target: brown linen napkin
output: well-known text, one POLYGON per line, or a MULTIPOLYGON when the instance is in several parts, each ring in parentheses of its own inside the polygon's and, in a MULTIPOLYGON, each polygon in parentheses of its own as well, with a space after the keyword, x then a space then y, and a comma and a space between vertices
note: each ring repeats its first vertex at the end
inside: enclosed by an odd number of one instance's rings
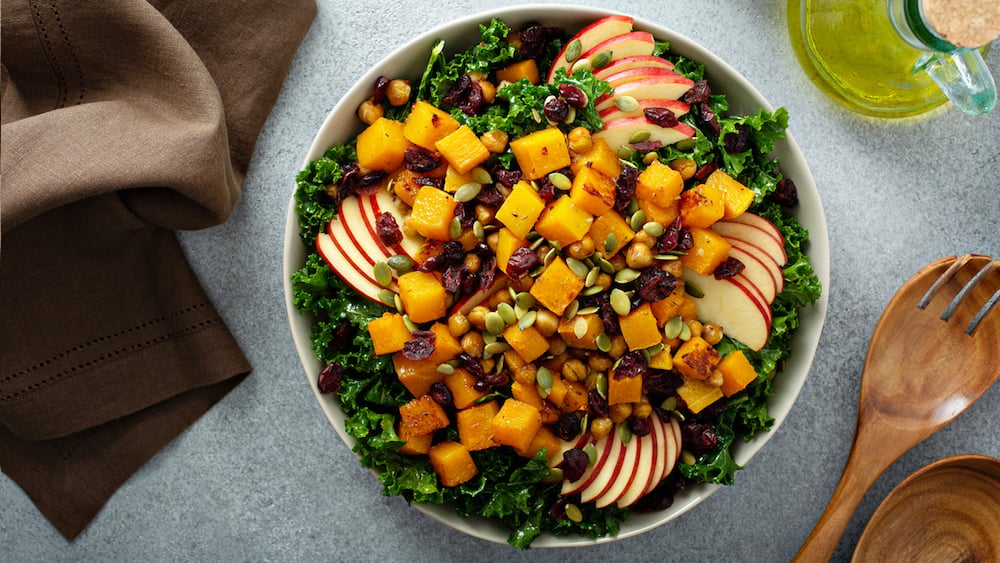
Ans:
POLYGON ((0 468, 21 487, 62 534, 71 540, 87 525, 123 481, 241 381, 251 368, 191 270, 172 230, 201 228, 224 222, 236 204, 259 131, 270 112, 293 57, 317 11, 313 0, 187 1, 108 0, 91 3, 2 0, 1 153, 0 172, 0 468))

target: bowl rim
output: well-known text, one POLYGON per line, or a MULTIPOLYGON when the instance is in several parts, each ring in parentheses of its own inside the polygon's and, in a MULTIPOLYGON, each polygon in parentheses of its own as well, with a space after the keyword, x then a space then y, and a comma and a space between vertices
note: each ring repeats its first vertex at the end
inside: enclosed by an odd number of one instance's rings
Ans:
MULTIPOLYGON (((772 113, 775 109, 744 76, 715 54, 688 37, 653 21, 624 11, 586 6, 547 3, 500 7, 449 20, 402 43, 375 64, 348 89, 326 116, 316 133, 300 169, 323 154, 334 142, 343 141, 345 133, 337 133, 337 122, 344 114, 353 116, 355 107, 370 95, 371 86, 379 75, 402 76, 385 70, 404 59, 419 61, 419 73, 434 41, 444 37, 449 45, 462 42, 462 36, 478 38, 478 25, 499 17, 513 27, 528 21, 555 23, 573 29, 612 14, 628 15, 634 19, 634 29, 648 31, 658 39, 669 39, 670 51, 705 64, 708 82, 728 97, 731 115, 748 115, 762 108, 772 113)), ((768 409, 775 422, 769 431, 733 446, 734 459, 743 467, 772 438, 787 417, 809 374, 822 331, 829 300, 830 266, 828 230, 820 196, 803 154, 789 128, 784 139, 777 141, 772 157, 778 157, 785 176, 794 177, 801 202, 795 214, 810 234, 808 257, 822 287, 820 299, 800 312, 801 325, 792 342, 794 352, 778 377, 787 380, 775 387, 775 394, 769 400, 768 409)), ((295 203, 294 184, 286 212, 282 270, 286 312, 295 347, 311 389, 325 416, 345 444, 353 451, 354 439, 345 432, 343 414, 333 397, 319 393, 313 383, 321 366, 311 350, 309 317, 296 311, 292 299, 291 275, 301 267, 306 257, 306 249, 300 238, 295 203)), ((614 541, 641 534, 675 519, 698 505, 720 489, 723 485, 699 484, 678 494, 671 508, 655 513, 631 514, 617 535, 599 538, 559 537, 546 533, 536 538, 531 547, 564 547, 592 545, 614 541)), ((471 536, 497 543, 506 543, 509 532, 494 522, 479 517, 465 518, 457 515, 449 506, 413 503, 414 507, 441 523, 471 536)), ((348 128, 355 134, 360 131, 360 125, 348 128)))

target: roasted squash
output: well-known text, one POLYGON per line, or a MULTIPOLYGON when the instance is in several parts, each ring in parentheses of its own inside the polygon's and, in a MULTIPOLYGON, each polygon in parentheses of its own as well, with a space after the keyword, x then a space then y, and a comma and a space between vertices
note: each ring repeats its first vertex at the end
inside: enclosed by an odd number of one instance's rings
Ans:
POLYGON ((446 301, 447 293, 441 282, 433 273, 417 271, 413 271, 400 276, 397 280, 400 298, 404 309, 412 321, 419 324, 436 320, 443 317, 446 313, 446 301))
POLYGON ((645 303, 634 309, 627 315, 619 317, 621 332, 630 350, 639 350, 653 346, 661 342, 661 337, 656 319, 653 314, 652 309, 649 303, 645 303))
POLYGON ((723 381, 721 387, 723 394, 728 397, 742 390, 757 378, 757 373, 744 354, 741 350, 736 350, 726 355, 719 363, 718 370, 723 374, 723 381))
POLYGON ((571 161, 565 135, 557 127, 550 127, 529 134, 514 140, 508 143, 526 180, 533 180, 541 178, 551 172, 570 166, 571 161))
POLYGON ((513 399, 508 399, 503 404, 492 422, 493 436, 494 440, 500 444, 510 446, 517 450, 527 450, 541 426, 542 422, 539 410, 529 404, 513 399))
POLYGON ((542 305, 557 315, 562 315, 566 308, 577 296, 584 286, 584 280, 575 275, 569 268, 561 257, 556 257, 535 280, 528 292, 542 305))
POLYGON ((451 393, 454 406, 458 409, 464 409, 471 406, 481 399, 486 396, 485 392, 480 391, 475 388, 476 378, 467 371, 457 367, 452 373, 444 375, 442 380, 451 393))
POLYGON ((720 388, 702 380, 696 379, 687 379, 676 391, 677 395, 682 399, 687 407, 692 413, 696 414, 719 399, 723 397, 723 393, 720 388))
POLYGON ((437 363, 426 360, 413 360, 405 358, 400 351, 392 355, 393 366, 398 379, 414 397, 420 397, 429 393, 432 385, 443 380, 444 375, 437 370, 437 363))
POLYGON ((488 158, 490 153, 474 132, 467 125, 463 125, 456 130, 436 142, 435 147, 450 165, 454 169, 461 174, 469 172, 488 158))
POLYGON ((675 353, 673 359, 674 369, 687 379, 695 379, 704 380, 711 376, 719 364, 720 358, 719 352, 700 336, 694 336, 684 341, 675 353))
POLYGON ((489 401, 484 403, 471 406, 456 412, 456 424, 460 442, 470 451, 475 451, 497 446, 498 444, 493 438, 492 421, 499 411, 499 407, 496 401, 489 401))
POLYGON ((416 193, 408 221, 409 225, 420 234, 428 238, 444 241, 451 240, 451 223, 455 216, 455 208, 459 205, 451 194, 437 188, 429 186, 424 186, 416 193))
POLYGON ((506 226, 517 238, 525 239, 534 226, 539 216, 545 207, 545 203, 535 190, 528 182, 518 181, 513 187, 510 193, 501 205, 496 211, 495 218, 506 226))
POLYGON ((723 237, 710 228, 689 227, 693 245, 680 259, 684 266, 702 275, 711 275, 715 270, 728 256, 732 245, 723 237))
POLYGON ((526 362, 532 362, 548 351, 549 344, 545 337, 532 325, 522 329, 515 323, 506 327, 503 332, 503 338, 518 354, 526 362))
POLYGON ((419 436, 432 433, 449 425, 449 419, 443 408, 429 395, 425 395, 413 399, 399 408, 400 418, 400 432, 406 436, 419 436))
POLYGON ((452 441, 445 441, 432 446, 428 453, 430 462, 442 484, 447 487, 457 486, 469 480, 478 474, 478 469, 468 450, 460 443, 452 441))
POLYGON ((380 317, 369 321, 367 328, 373 344, 375 355, 381 355, 400 351, 410 338, 410 331, 405 322, 402 315, 386 312, 380 317))
POLYGON ((639 200, 643 200, 662 207, 667 207, 673 204, 684 188, 684 181, 680 173, 656 159, 639 175, 634 196, 639 200))
POLYGON ((564 247, 580 240, 589 231, 594 219, 593 215, 582 207, 576 204, 570 196, 563 195, 546 206, 535 225, 535 230, 542 236, 548 240, 558 242, 564 247))
POLYGON ((725 210, 722 191, 717 185, 701 184, 681 193, 680 198, 680 213, 682 224, 689 227, 699 227, 706 228, 724 217, 725 210))
POLYGON ((404 137, 410 142, 431 151, 435 150, 435 143, 459 128, 460 124, 447 113, 422 100, 418 100, 413 105, 406 119, 403 131, 404 137))
POLYGON ((593 168, 585 167, 579 170, 573 178, 570 193, 570 197, 574 204, 593 215, 601 215, 611 210, 615 202, 616 192, 614 180, 593 168))
POLYGON ((588 234, 595 243, 599 251, 603 253, 605 258, 611 258, 630 243, 635 235, 627 222, 616 212, 612 210, 598 216, 594 220, 588 234), (609 252, 604 248, 610 234, 614 234, 615 243, 609 252))
POLYGON ((366 128, 363 132, 358 135, 356 147, 358 164, 365 168, 386 171, 394 171, 402 165, 405 151, 409 144, 404 136, 404 124, 400 122, 381 117, 366 128))

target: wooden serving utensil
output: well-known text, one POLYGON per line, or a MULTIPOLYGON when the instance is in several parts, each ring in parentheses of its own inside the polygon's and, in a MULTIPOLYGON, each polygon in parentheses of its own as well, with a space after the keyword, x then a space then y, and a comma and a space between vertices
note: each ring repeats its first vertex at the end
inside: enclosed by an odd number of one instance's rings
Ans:
POLYGON ((1000 375, 1000 314, 988 315, 1000 299, 1000 261, 981 255, 965 255, 959 258, 949 257, 931 263, 906 281, 889 302, 873 332, 863 369, 854 440, 841 479, 821 517, 795 557, 795 561, 828 561, 861 499, 884 470, 903 454, 957 417, 983 394, 1000 375))

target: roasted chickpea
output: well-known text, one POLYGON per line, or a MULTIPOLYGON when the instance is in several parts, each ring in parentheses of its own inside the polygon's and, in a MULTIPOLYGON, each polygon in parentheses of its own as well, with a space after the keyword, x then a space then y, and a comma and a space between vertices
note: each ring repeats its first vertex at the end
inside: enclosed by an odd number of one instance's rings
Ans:
POLYGON ((632 413, 632 405, 629 403, 617 403, 609 406, 609 416, 614 423, 620 423, 626 420, 632 413))
POLYGON ((652 405, 648 401, 644 400, 637 403, 634 403, 632 409, 632 416, 639 418, 646 418, 650 416, 653 412, 652 405))
POLYGON ((585 379, 587 374, 587 369, 581 360, 575 358, 567 361, 561 366, 561 373, 564 379, 571 382, 577 382, 585 379))
POLYGON ((724 334, 722 327, 713 323, 703 323, 701 337, 704 339, 710 344, 714 346, 720 342, 724 334))
POLYGON ((485 344, 482 335, 478 332, 468 332, 461 339, 460 344, 463 350, 472 357, 479 358, 483 356, 483 349, 485 344))
POLYGON ((466 316, 460 313, 456 313, 456 314, 449 316, 447 324, 450 334, 456 338, 460 337, 467 333, 471 329, 471 324, 466 316))
POLYGON ((657 239, 648 234, 645 230, 639 230, 635 235, 633 239, 632 244, 640 244, 650 248, 657 242, 657 239))
POLYGON ((624 355, 628 350, 626 341, 622 335, 616 335, 611 338, 611 345, 608 354, 611 358, 618 358, 624 355))
POLYGON ((590 426, 590 431, 593 437, 598 440, 608 435, 613 427, 613 421, 608 417, 600 417, 591 421, 590 426))
POLYGON ((711 386, 718 387, 722 385, 723 381, 723 375, 720 370, 716 369, 712 373, 705 381, 711 386))
POLYGON ((468 253, 465 257, 463 263, 468 269, 470 273, 476 273, 480 270, 481 264, 481 260, 478 255, 472 253, 468 253))
POLYGON ((567 249, 569 256, 581 260, 591 256, 594 252, 595 248, 595 244, 593 240, 589 235, 585 235, 582 239, 571 244, 567 249))
POLYGON ((485 330, 485 317, 489 310, 487 307, 480 305, 474 307, 468 314, 467 318, 473 327, 480 331, 485 330))
POLYGON ((375 103, 373 99, 368 99, 360 104, 357 111, 358 118, 367 125, 370 125, 376 121, 384 115, 384 110, 381 105, 375 103))
POLYGON ((394 79, 389 82, 386 92, 386 98, 391 105, 396 106, 400 106, 406 104, 409 100, 411 93, 411 87, 408 80, 400 79, 394 79))
POLYGON ((549 338, 549 353, 555 356, 558 356, 566 352, 567 346, 564 340, 560 337, 556 335, 549 338))
POLYGON ((701 337, 702 332, 703 328, 703 324, 699 321, 695 319, 693 319, 686 322, 689 329, 692 337, 701 337))
POLYGON ((591 353, 588 358, 588 367, 589 367, 596 372, 605 372, 610 369, 612 365, 612 361, 607 355, 598 353, 591 353))
POLYGON ((536 318, 534 326, 543 336, 548 337, 552 336, 557 331, 559 323, 559 318, 553 313, 545 309, 538 308, 536 312, 536 318))
POLYGON ((643 244, 632 243, 627 250, 625 260, 628 267, 635 269, 641 269, 652 265, 654 259, 650 247, 643 244))
POLYGON ((568 141, 569 147, 574 153, 581 154, 587 152, 592 148, 593 144, 591 132, 587 129, 583 127, 577 127, 568 132, 568 141))
POLYGON ((510 136, 505 132, 501 130, 493 130, 483 134, 480 139, 489 152, 496 154, 502 153, 506 148, 510 136))
POLYGON ((697 166, 694 160, 683 158, 678 158, 673 160, 669 163, 669 167, 677 171, 681 174, 682 179, 687 180, 694 176, 697 169, 697 166))

